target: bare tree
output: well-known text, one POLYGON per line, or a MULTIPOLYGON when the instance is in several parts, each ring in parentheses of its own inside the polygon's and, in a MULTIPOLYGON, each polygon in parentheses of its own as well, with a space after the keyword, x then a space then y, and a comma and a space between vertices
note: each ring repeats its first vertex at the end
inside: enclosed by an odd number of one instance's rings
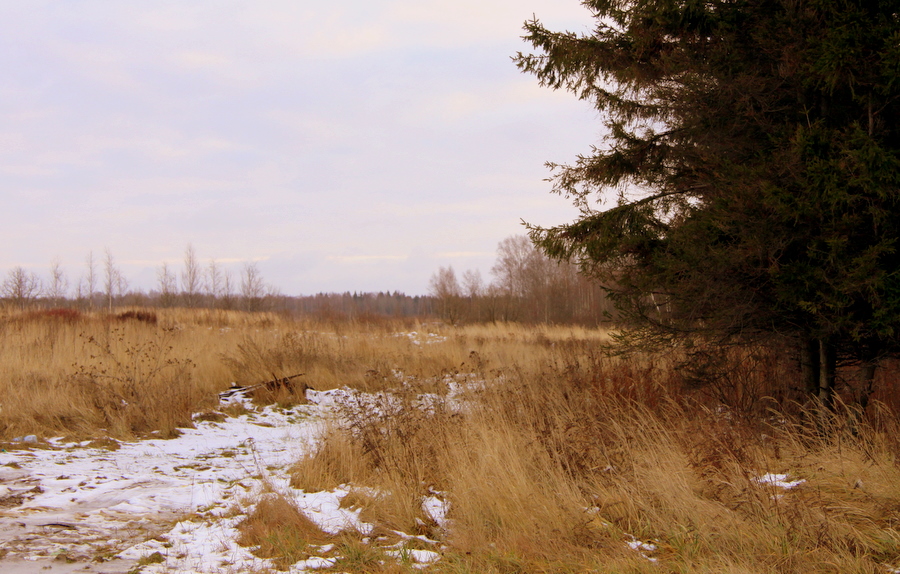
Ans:
POLYGON ((93 251, 90 251, 86 259, 86 273, 84 277, 84 288, 86 292, 85 294, 88 300, 89 307, 94 308, 94 294, 97 289, 97 285, 98 277, 96 269, 96 263, 93 255, 93 251))
POLYGON ((551 286, 558 282, 561 275, 565 275, 565 271, 561 265, 551 260, 535 248, 527 236, 513 236, 502 240, 498 246, 498 258, 492 270, 499 288, 504 295, 503 314, 505 319, 524 319, 544 321, 550 320, 549 312, 552 302, 553 290, 551 286))
POLYGON ((123 297, 129 294, 129 284, 127 279, 121 270, 117 270, 116 279, 116 292, 119 297, 123 297))
POLYGON ((41 283, 39 278, 33 273, 29 272, 20 266, 18 266, 9 271, 6 279, 0 287, 3 297, 8 299, 21 309, 25 309, 29 305, 38 298, 41 292, 41 283))
POLYGON ((214 258, 209 260, 206 271, 206 276, 205 285, 206 293, 212 302, 212 306, 216 306, 218 299, 222 296, 223 280, 223 273, 221 267, 214 258))
POLYGON ((481 298, 480 313, 479 317, 483 320, 494 322, 501 318, 501 304, 504 300, 504 295, 500 288, 495 284, 491 282, 483 291, 483 295, 481 298))
POLYGON ((536 250, 528 237, 519 235, 506 238, 499 243, 497 260, 491 271, 496 278, 498 285, 510 295, 516 297, 525 296, 529 277, 529 268, 536 255, 536 250))
POLYGON ((47 289, 46 296, 51 300, 51 304, 55 306, 61 305, 68 293, 69 284, 58 258, 52 262, 50 269, 50 280, 47 289))
POLYGON ((108 311, 112 313, 114 298, 118 295, 122 294, 127 287, 127 282, 118 267, 116 267, 111 251, 107 248, 105 251, 104 264, 104 290, 107 301, 108 311))
POLYGON ((80 306, 84 298, 86 289, 85 284, 84 278, 79 278, 75 286, 75 293, 74 295, 76 301, 80 306))
POLYGON ((194 249, 192 245, 188 244, 185 251, 184 260, 184 268, 181 275, 182 283, 182 291, 187 307, 193 307, 196 305, 198 296, 201 291, 202 271, 194 249))
POLYGON ((160 303, 165 307, 169 307, 174 303, 177 291, 177 279, 174 272, 169 267, 165 261, 157 271, 157 277, 160 295, 160 303))
POLYGON ((261 308, 263 298, 266 294, 266 287, 261 274, 255 262, 249 262, 244 265, 241 283, 241 293, 246 309, 251 311, 255 311, 261 308))
POLYGON ((486 293, 485 308, 489 307, 489 316, 507 320, 518 320, 552 322, 598 322, 604 319, 612 308, 602 287, 587 277, 580 275, 577 264, 552 260, 535 247, 526 236, 514 236, 504 239, 498 246, 498 257, 492 269, 495 281, 486 293))
POLYGON ((454 323, 459 320, 461 313, 461 299, 462 291, 452 266, 445 267, 440 267, 431 278, 429 284, 429 291, 434 296, 437 301, 441 316, 450 323, 454 323))
POLYGON ((222 290, 221 297, 221 304, 224 309, 231 309, 234 305, 234 295, 235 291, 234 284, 234 279, 231 270, 226 267, 223 272, 222 290))
POLYGON ((480 271, 471 269, 464 272, 462 278, 462 293, 467 301, 467 312, 469 320, 476 319, 480 316, 481 299, 485 291, 484 283, 480 271))
POLYGON ((463 273, 462 282, 462 292, 466 297, 473 299, 481 295, 484 288, 483 280, 480 271, 476 269, 477 270, 468 270, 463 273))

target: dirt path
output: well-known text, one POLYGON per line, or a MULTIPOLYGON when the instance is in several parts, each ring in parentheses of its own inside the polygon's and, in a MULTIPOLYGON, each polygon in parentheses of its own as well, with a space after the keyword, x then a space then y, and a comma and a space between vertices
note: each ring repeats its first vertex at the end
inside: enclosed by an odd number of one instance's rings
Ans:
POLYGON ((142 552, 128 550, 151 539, 163 540, 179 519, 213 520, 224 515, 237 498, 253 489, 261 476, 281 471, 302 455, 318 431, 320 418, 317 407, 304 405, 286 411, 268 407, 257 412, 216 422, 201 422, 175 439, 101 445, 65 443, 52 439, 27 448, 3 449, 0 453, 0 571, 5 574, 62 573, 66 572, 125 574, 135 567, 142 552))

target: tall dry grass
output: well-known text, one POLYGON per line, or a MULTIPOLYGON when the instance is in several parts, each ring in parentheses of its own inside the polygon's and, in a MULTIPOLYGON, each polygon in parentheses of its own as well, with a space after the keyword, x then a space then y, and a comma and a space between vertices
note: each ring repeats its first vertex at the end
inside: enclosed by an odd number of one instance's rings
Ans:
MULTIPOLYGON (((27 434, 84 436, 107 435, 125 439, 155 432, 171 437, 179 426, 191 425, 191 413, 216 407, 216 393, 235 383, 248 384, 303 373, 300 382, 319 390, 345 386, 373 390, 396 385, 399 375, 426 380, 435 373, 449 373, 478 366, 495 369, 515 353, 521 337, 541 339, 549 351, 554 329, 529 331, 510 325, 488 336, 481 326, 459 330, 439 345, 428 333, 439 329, 407 321, 327 322, 293 318, 273 313, 253 313, 219 310, 158 309, 117 309, 112 313, 80 313, 72 310, 22 311, 0 309, 0 441, 27 434), (491 366, 480 358, 479 349, 491 344, 491 366)), ((295 396, 262 396, 261 400, 303 401, 301 384, 295 396)))
MULTIPOLYGON (((705 349, 706 361, 686 368, 683 349, 668 354, 615 359, 600 351, 606 333, 578 328, 502 324, 453 327, 402 322, 314 322, 275 315, 217 311, 157 310, 156 321, 115 317, 130 310, 120 309, 113 315, 8 312, 0 316, 0 439, 29 434, 111 435, 122 438, 154 432, 170 436, 197 411, 215 407, 217 393, 232 382, 251 383, 301 373, 307 386, 321 390, 347 385, 368 392, 343 407, 348 424, 334 426, 318 448, 292 470, 293 485, 308 490, 354 485, 344 504, 361 507, 363 519, 377 525, 373 540, 399 530, 441 540, 445 557, 430 569, 440 572, 885 572, 900 565, 900 435, 896 415, 896 368, 879 374, 878 401, 863 418, 849 408, 827 418, 808 417, 791 390, 797 375, 790 361, 769 352, 705 349), (422 509, 422 499, 436 493, 450 503, 449 523, 441 527, 422 509), (770 471, 806 481, 790 491, 760 483, 757 479, 770 471), (629 548, 634 540, 654 543, 655 550, 629 548), (449 381, 467 390, 456 397, 449 392, 449 381)), ((245 542, 285 564, 321 537, 299 516, 262 503, 245 529, 245 542), (294 545, 296 531, 311 540, 294 545)), ((406 568, 366 553, 358 540, 349 537, 338 545, 360 558, 341 567, 346 571, 398 571, 406 568)))
MULTIPOLYGON (((6 311, 0 314, 0 440, 26 435, 110 435, 117 438, 130 438, 156 431, 163 436, 173 436, 179 426, 190 426, 192 413, 216 406, 218 393, 233 382, 250 384, 309 370, 306 376, 326 385, 338 383, 319 363, 332 363, 347 346, 345 339, 332 333, 319 333, 319 327, 269 313, 175 309, 163 310, 118 309, 113 313, 81 313, 69 310, 31 311, 6 311), (316 376, 321 370, 329 376, 316 376)), ((365 368, 357 376, 364 378, 365 368)))
MULTIPOLYGON (((430 569, 440 572, 883 572, 900 565, 900 466, 900 428, 893 413, 881 404, 862 419, 849 408, 829 416, 826 430, 800 407, 775 410, 776 402, 761 396, 751 399, 725 381, 720 388, 687 391, 677 356, 612 359, 596 351, 596 338, 561 331, 541 334, 482 327, 479 335, 459 329, 447 341, 449 353, 461 342, 478 345, 478 381, 460 403, 440 396, 422 400, 448 374, 434 371, 431 379, 408 379, 388 394, 348 403, 343 409, 349 423, 335 427, 317 451, 298 463, 293 472, 293 485, 310 491, 346 484, 358 487, 347 504, 363 507, 363 518, 376 524, 382 536, 396 530, 430 535, 446 544, 445 559, 430 569), (438 491, 450 502, 450 524, 442 529, 422 509, 422 498, 438 491), (759 481, 768 473, 782 473, 806 481, 790 490, 759 481), (634 541, 652 542, 654 550, 629 548, 634 541)), ((733 376, 753 378, 758 392, 770 393, 787 383, 791 366, 767 359, 742 363, 733 376)))
POLYGON ((186 323, 176 314, 157 316, 150 313, 140 319, 62 311, 7 314, 0 319, 0 439, 25 434, 49 435, 54 434, 88 435, 107 434, 121 439, 159 430, 163 436, 171 436, 177 426, 190 425, 192 412, 214 403, 215 392, 227 383, 228 374, 218 355, 228 348, 228 341, 210 335, 207 328, 197 323, 186 323))

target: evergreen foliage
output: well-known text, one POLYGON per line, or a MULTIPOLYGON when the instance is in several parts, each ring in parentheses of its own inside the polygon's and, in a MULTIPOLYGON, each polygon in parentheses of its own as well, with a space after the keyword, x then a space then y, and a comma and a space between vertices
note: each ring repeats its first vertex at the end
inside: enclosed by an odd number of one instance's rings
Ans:
POLYGON ((900 349, 900 63, 900 2, 892 0, 584 0, 597 22, 591 34, 551 32, 535 20, 526 23, 526 37, 537 53, 516 55, 518 68, 536 76, 542 85, 571 91, 600 110, 608 132, 605 142, 570 165, 552 165, 554 191, 574 200, 582 212, 576 222, 551 228, 531 227, 532 238, 549 256, 578 262, 583 270, 603 281, 625 317, 646 336, 659 339, 699 333, 727 343, 790 337, 801 348, 811 388, 830 401, 835 360, 872 364, 900 349), (616 205, 598 208, 597 199, 616 193, 616 205))

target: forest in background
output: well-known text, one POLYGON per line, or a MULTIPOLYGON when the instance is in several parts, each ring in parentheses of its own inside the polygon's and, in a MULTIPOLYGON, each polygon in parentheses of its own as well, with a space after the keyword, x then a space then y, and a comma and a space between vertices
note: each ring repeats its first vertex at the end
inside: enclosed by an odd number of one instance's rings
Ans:
POLYGON ((281 312, 327 319, 404 318, 435 318, 450 322, 514 321, 593 325, 610 320, 612 309, 601 287, 578 273, 576 265, 556 262, 539 252, 525 236, 512 236, 500 242, 496 261, 491 272, 494 280, 486 282, 478 270, 466 270, 458 277, 452 266, 440 267, 431 278, 428 295, 409 295, 395 291, 326 293, 310 295, 287 295, 265 281, 256 263, 245 263, 237 277, 215 260, 201 261, 191 245, 187 246, 181 269, 165 264, 157 269, 157 285, 148 292, 132 288, 109 251, 99 261, 92 253, 86 258, 84 274, 72 281, 59 263, 52 264, 47 278, 21 267, 11 269, 0 286, 0 296, 7 305, 20 310, 30 309, 70 308, 85 311, 126 307, 185 308, 281 312))

